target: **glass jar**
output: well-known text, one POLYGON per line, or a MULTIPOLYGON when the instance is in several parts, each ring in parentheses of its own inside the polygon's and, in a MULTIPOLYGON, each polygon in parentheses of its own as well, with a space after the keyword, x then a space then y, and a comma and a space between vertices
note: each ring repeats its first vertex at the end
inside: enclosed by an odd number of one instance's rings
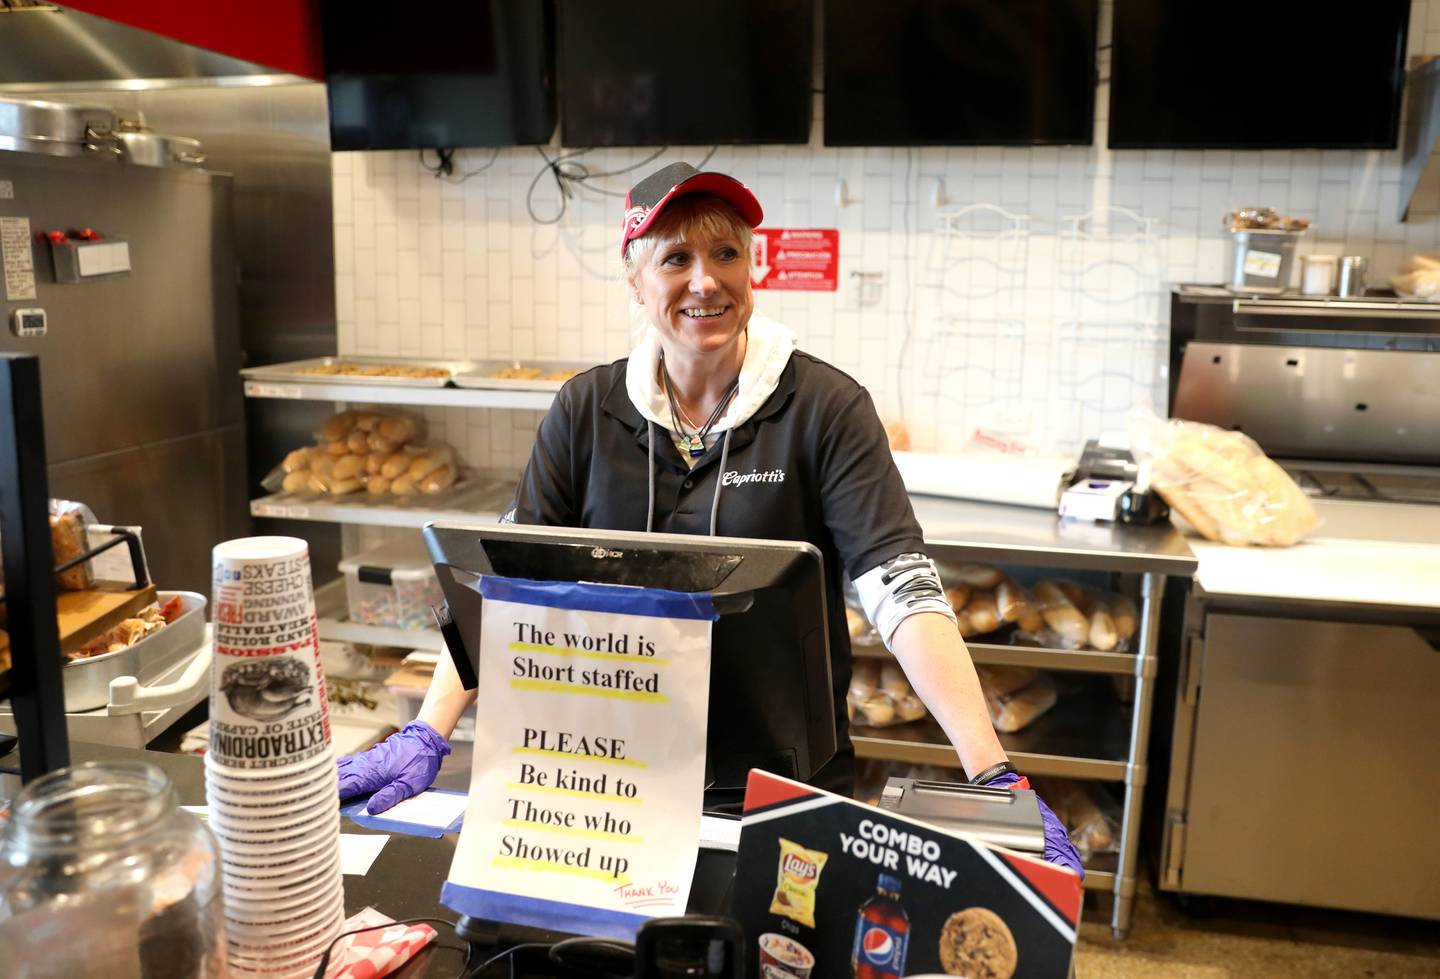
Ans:
POLYGON ((12 817, 0 838, 0 975, 17 979, 96 976, 111 979, 174 979, 225 975, 225 944, 219 860, 214 839, 200 820, 178 807, 169 779, 155 766, 138 762, 88 763, 50 773, 26 786, 13 801, 12 817))

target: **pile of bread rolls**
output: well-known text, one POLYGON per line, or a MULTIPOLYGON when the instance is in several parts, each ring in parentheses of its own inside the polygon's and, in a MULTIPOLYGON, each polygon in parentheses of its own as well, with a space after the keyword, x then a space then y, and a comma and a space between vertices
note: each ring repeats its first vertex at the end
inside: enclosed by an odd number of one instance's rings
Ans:
POLYGON ((1021 627, 1022 638, 1049 647, 1068 649, 1088 648, 1106 652, 1127 648, 1137 629, 1137 609, 1129 597, 1116 593, 1102 593, 1065 579, 1046 579, 1036 583, 1032 590, 1032 600, 1043 624, 1039 629, 1021 627))
POLYGON ((1166 502, 1206 539, 1232 545, 1291 546, 1315 528, 1319 520, 1312 505, 1290 476, 1266 455, 1249 436, 1205 424, 1172 420, 1157 429, 1152 465, 1152 484, 1166 502))
POLYGON ((847 697, 847 710, 852 723, 876 727, 882 727, 916 720, 925 717, 927 710, 909 683, 897 662, 858 659, 854 661, 851 682, 847 697))
POLYGON ((1031 667, 988 665, 980 664, 976 669, 992 724, 999 733, 1012 733, 1022 730, 1054 706, 1058 696, 1052 680, 1031 667))
POLYGON ((997 568, 983 564, 963 564, 943 571, 942 575, 947 585, 945 594, 956 614, 961 636, 967 638, 995 631, 1008 622, 1018 623, 1024 628, 1040 624, 1035 611, 1024 588, 1018 585, 997 568))
POLYGON ((342 411, 326 421, 320 443, 289 452, 280 467, 280 490, 341 497, 364 490, 371 496, 433 494, 444 490, 456 481, 459 469, 453 449, 445 444, 419 445, 420 423, 409 414, 366 411, 342 411))

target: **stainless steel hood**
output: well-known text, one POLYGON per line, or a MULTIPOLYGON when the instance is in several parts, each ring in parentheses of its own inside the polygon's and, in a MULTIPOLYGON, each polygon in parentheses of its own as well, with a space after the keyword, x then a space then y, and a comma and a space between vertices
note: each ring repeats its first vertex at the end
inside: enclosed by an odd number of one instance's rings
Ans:
POLYGON ((279 75, 273 69, 216 53, 78 11, 50 5, 8 6, 0 0, 0 89, 11 92, 52 91, 65 86, 132 88, 138 81, 200 83, 204 80, 279 75))

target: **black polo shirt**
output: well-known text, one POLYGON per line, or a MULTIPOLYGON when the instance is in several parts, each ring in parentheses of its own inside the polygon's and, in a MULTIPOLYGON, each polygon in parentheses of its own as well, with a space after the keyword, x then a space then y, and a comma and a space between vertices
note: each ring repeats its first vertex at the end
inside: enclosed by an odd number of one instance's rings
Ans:
MULTIPOLYGON (((869 393, 848 375, 808 354, 794 351, 774 391, 753 416, 732 432, 724 474, 720 472, 722 437, 689 469, 668 434, 657 425, 654 531, 708 536, 716 482, 721 482, 716 534, 722 536, 809 541, 824 555, 839 749, 835 760, 813 781, 849 794, 853 783, 853 748, 849 739, 845 700, 851 676, 851 653, 842 592, 843 577, 854 579, 899 554, 923 551, 922 535, 869 393)), ((517 490, 513 518, 517 523, 644 531, 647 514, 649 425, 630 400, 625 384, 627 359, 586 371, 565 384, 540 426, 532 455, 517 490)))

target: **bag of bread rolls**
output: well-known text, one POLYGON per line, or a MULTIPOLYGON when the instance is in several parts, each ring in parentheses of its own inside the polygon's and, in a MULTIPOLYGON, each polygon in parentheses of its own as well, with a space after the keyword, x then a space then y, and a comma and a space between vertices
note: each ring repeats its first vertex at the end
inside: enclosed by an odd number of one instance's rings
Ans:
POLYGON ((457 474, 453 465, 445 465, 428 473, 417 481, 417 487, 421 493, 430 494, 438 493, 452 485, 457 480, 457 474))
POLYGON ((1079 649, 1087 642, 1090 631, 1090 623, 1086 616, 1077 608, 1056 581, 1043 580, 1036 583, 1033 589, 1036 606, 1047 627, 1055 634, 1058 647, 1069 649, 1079 649))
POLYGON ((1035 682, 1039 675, 1035 668, 1017 666, 977 664, 975 668, 983 691, 986 695, 1007 696, 1035 682))
POLYGON ((1042 676, 1033 683, 1013 693, 1002 695, 987 693, 985 698, 992 723, 996 731, 1003 733, 1014 733, 1028 726, 1054 706, 1058 695, 1052 682, 1048 677, 1042 676))
POLYGON ((868 659, 856 659, 853 664, 851 684, 847 693, 847 711, 853 723, 873 727, 882 727, 919 720, 928 713, 923 703, 913 690, 897 662, 868 659))
POLYGON ((1033 782, 1034 788, 1046 801, 1064 825, 1082 860, 1087 860, 1095 854, 1119 852, 1120 805, 1099 785, 1052 778, 1035 778, 1033 782))
MULTIPOLYGON (((51 499, 49 503, 49 520, 51 543, 55 567, 74 559, 88 551, 86 529, 87 524, 94 522, 94 516, 85 505, 71 501, 51 499)), ((76 591, 89 589, 93 582, 89 561, 84 561, 54 576, 57 589, 76 591)))
POLYGON ((972 593, 963 611, 967 615, 974 634, 979 635, 995 631, 1003 623, 996 603, 995 592, 990 589, 978 589, 972 593))
POLYGON ((1319 524, 1312 504, 1286 472, 1266 456, 1254 440, 1241 433, 1180 419, 1160 420, 1153 417, 1139 422, 1131 432, 1138 459, 1149 461, 1152 485, 1172 508, 1206 539, 1236 546, 1291 546, 1319 524))
POLYGON ((453 467, 455 461, 453 449, 443 442, 429 447, 413 458, 407 472, 412 479, 418 482, 428 475, 444 467, 453 467))

